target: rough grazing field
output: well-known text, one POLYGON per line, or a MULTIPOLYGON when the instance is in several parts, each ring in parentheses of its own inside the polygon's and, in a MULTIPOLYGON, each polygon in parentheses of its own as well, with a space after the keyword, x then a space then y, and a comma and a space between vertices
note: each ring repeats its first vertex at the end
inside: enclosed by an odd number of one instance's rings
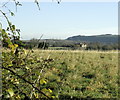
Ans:
POLYGON ((39 50, 35 50, 33 54, 34 55, 36 55, 39 59, 43 58, 45 59, 47 58, 48 59, 49 67, 44 69, 42 78, 43 77, 45 77, 48 83, 43 86, 48 87, 54 92, 54 94, 57 96, 61 99, 63 100, 63 98, 67 99, 72 98, 117 98, 118 94, 118 53, 112 52, 107 52, 87 51, 63 51, 47 50, 43 51, 39 50))

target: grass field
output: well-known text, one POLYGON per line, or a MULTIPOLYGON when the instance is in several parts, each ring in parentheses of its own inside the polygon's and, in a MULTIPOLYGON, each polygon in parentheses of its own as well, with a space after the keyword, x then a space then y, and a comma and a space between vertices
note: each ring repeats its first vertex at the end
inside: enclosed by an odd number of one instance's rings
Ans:
POLYGON ((37 56, 40 59, 48 59, 49 67, 45 68, 44 69, 42 78, 43 76, 47 81, 48 79, 47 84, 46 84, 43 86, 50 88, 56 96, 57 96, 62 99, 65 98, 117 98, 118 96, 118 55, 117 51, 100 52, 96 51, 78 51, 52 50, 34 50, 33 56, 37 56), (50 59, 50 63, 49 61, 50 59))

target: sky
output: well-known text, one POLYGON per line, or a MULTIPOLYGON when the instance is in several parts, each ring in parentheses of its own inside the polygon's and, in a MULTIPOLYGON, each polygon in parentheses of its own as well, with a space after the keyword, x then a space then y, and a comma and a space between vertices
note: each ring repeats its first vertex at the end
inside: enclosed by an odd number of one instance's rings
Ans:
MULTIPOLYGON (((118 3, 116 2, 62 2, 59 4, 58 4, 55 2, 41 2, 40 5, 40 12, 38 9, 35 3, 33 2, 22 2, 22 6, 17 8, 17 12, 15 11, 15 7, 13 3, 12 2, 7 4, 7 7, 15 12, 15 16, 13 17, 9 17, 12 22, 21 30, 21 39, 27 40, 33 38, 38 38, 38 39, 43 35, 42 39, 65 39, 72 36, 79 35, 85 35, 87 36, 91 35, 110 34, 118 34, 118 3)), ((0 20, 3 24, 3 27, 7 26, 4 20, 0 20)))
MULTIPOLYGON (((62 2, 119 2, 119 0, 61 0, 62 2)), ((33 2, 34 0, 18 0, 22 2, 33 2)), ((36 0, 41 2, 51 2, 51 0, 36 0)), ((1 0, 1 2, 5 2, 9 0, 1 0)), ((58 1, 58 0, 52 0, 52 1, 58 1)), ((12 0, 10 0, 11 2, 12 0)), ((59 0, 60 1, 60 0, 59 0)))

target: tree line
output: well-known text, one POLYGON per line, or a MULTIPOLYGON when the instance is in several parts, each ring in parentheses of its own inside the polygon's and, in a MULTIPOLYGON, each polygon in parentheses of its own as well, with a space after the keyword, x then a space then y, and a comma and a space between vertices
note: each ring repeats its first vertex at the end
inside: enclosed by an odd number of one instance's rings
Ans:
MULTIPOLYGON (((38 39, 34 39, 34 38, 28 41, 24 41, 20 40, 17 39, 13 41, 13 39, 12 42, 14 42, 14 43, 19 45, 19 48, 31 49, 35 48, 40 49, 49 49, 49 47, 66 47, 68 49, 74 50, 78 49, 87 50, 120 50, 120 46, 119 43, 103 44, 105 43, 94 42, 86 43, 87 46, 85 48, 80 46, 81 43, 79 42, 74 42, 76 41, 72 42, 60 41, 56 41, 53 43, 52 43, 48 41, 43 40, 45 41, 38 41, 38 39)), ((8 45, 4 40, 3 43, 3 47, 8 47, 8 45)))

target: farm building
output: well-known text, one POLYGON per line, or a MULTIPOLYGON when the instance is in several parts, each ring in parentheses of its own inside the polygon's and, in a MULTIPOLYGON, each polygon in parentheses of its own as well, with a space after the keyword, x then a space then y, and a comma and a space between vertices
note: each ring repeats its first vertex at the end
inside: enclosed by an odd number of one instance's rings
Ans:
POLYGON ((86 43, 76 43, 74 47, 75 49, 79 49, 83 50, 86 49, 87 45, 86 43))

